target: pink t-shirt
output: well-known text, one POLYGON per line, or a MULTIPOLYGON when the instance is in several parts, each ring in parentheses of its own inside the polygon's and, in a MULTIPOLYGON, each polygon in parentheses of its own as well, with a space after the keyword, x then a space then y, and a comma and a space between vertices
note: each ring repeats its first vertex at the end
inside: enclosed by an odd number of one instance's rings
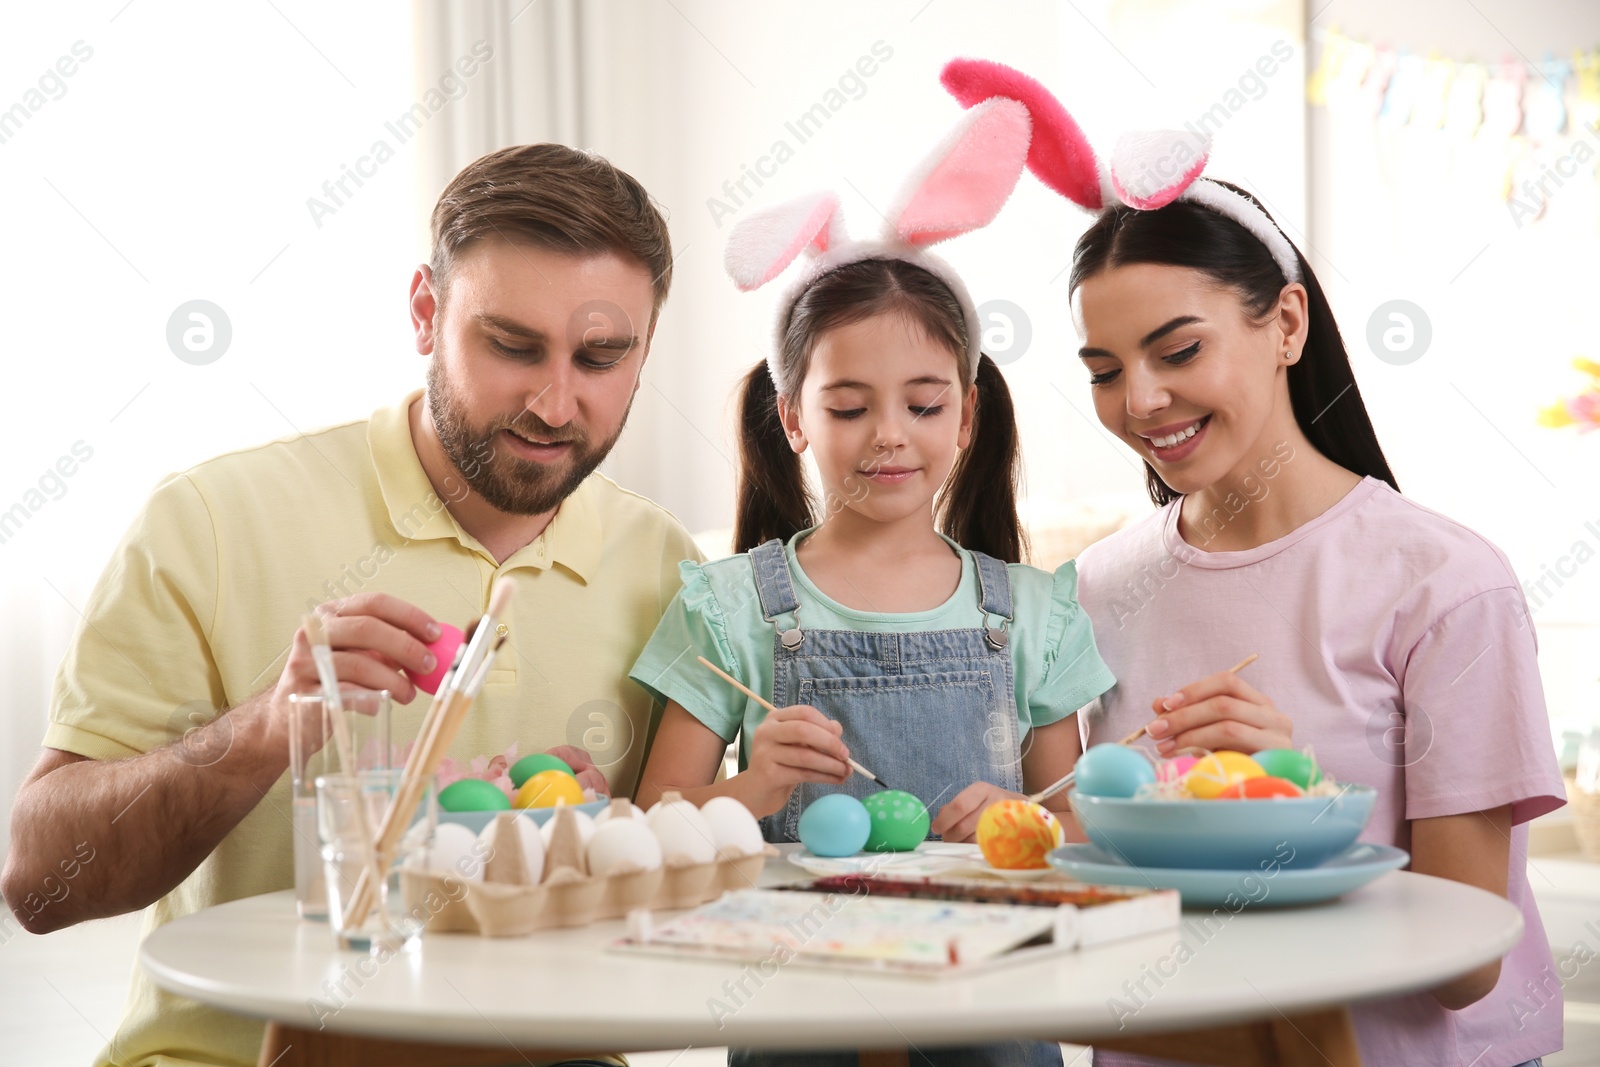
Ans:
MULTIPOLYGON (((1078 560, 1079 599, 1093 623, 1099 651, 1119 683, 1079 716, 1085 744, 1117 740, 1152 719, 1151 701, 1257 652, 1246 679, 1293 719, 1295 747, 1311 745, 1320 764, 1338 780, 1375 786, 1379 800, 1361 840, 1410 848, 1409 821, 1513 805, 1509 899, 1526 918, 1523 939, 1504 959, 1498 984, 1490 994, 1462 1011, 1446 1011, 1426 992, 1352 1007, 1363 1062, 1371 1067, 1438 1064, 1509 1067, 1562 1048, 1562 1001, 1552 956, 1527 878, 1527 821, 1566 802, 1536 663, 1536 642, 1523 593, 1505 557, 1485 539, 1368 478, 1328 511, 1279 540, 1242 552, 1204 552, 1183 541, 1177 530, 1178 502, 1090 547, 1078 560)), ((1162 1062, 1108 1052, 1095 1054, 1095 1066, 1162 1062)), ((1231 519, 1218 513, 1211 529, 1231 519)))

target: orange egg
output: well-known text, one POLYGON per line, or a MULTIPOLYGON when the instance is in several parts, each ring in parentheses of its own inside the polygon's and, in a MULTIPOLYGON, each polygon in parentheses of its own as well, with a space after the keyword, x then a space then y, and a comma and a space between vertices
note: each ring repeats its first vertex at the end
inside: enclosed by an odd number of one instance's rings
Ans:
POLYGON ((977 842, 984 857, 991 866, 1002 869, 1038 869, 1048 867, 1045 854, 1064 843, 1064 830, 1055 815, 1038 804, 1023 800, 1002 800, 987 807, 980 817, 976 833, 977 842))
POLYGON ((528 778, 517 791, 513 799, 513 806, 519 809, 538 807, 554 807, 560 804, 575 805, 584 803, 583 789, 574 776, 558 770, 552 769, 539 772, 528 778))
POLYGON ((1296 784, 1283 778, 1264 776, 1235 782, 1220 791, 1217 795, 1217 799, 1262 799, 1282 797, 1304 797, 1304 791, 1296 784))

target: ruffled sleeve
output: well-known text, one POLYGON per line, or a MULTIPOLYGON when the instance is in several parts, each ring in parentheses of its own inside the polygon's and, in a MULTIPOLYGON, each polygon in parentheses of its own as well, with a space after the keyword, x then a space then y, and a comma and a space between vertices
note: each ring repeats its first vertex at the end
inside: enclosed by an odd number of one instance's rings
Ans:
POLYGON ((1073 714, 1113 686, 1116 680, 1098 653, 1090 619, 1077 600, 1077 575, 1075 562, 1069 561, 1057 568, 1052 577, 1050 608, 1045 631, 1042 681, 1028 696, 1031 725, 1035 727, 1047 725, 1073 714))
POLYGON ((736 677, 744 678, 748 672, 740 662, 721 601, 706 572, 707 565, 685 560, 678 565, 682 586, 672 600, 628 676, 663 703, 672 699, 727 742, 733 739, 743 722, 746 698, 697 661, 701 655, 736 677))

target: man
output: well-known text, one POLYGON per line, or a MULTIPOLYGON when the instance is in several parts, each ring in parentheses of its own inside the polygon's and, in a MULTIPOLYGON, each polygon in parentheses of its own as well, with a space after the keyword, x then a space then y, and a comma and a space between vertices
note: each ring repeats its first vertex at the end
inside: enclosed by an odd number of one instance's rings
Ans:
MULTIPOLYGON (((129 530, 93 593, 82 629, 59 670, 43 755, 15 801, 11 846, 0 887, 19 922, 38 933, 147 906, 145 929, 217 903, 293 885, 286 721, 288 695, 318 689, 301 616, 321 600, 341 683, 395 695, 394 735, 413 737, 427 704, 404 672, 428 672, 436 621, 476 619, 500 574, 519 579, 505 644, 452 755, 551 750, 571 759, 586 785, 631 795, 657 709, 626 674, 678 587, 677 562, 700 556, 683 528, 665 511, 594 473, 622 431, 671 279, 667 225, 639 183, 607 162, 555 144, 507 148, 472 163, 445 189, 432 216, 433 255, 412 279, 410 306, 418 352, 428 356, 427 388, 366 419, 219 457, 163 481, 129 530), (65 860, 75 863, 69 894, 41 896, 65 860)), ((262 1026, 159 991, 137 968, 126 1014, 102 1063, 255 1065, 262 1026)))

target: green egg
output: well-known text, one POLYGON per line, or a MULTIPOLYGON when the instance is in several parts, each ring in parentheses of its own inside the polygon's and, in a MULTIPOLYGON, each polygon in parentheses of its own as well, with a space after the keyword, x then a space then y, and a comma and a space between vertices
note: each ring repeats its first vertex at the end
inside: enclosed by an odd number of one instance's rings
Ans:
POLYGON ((915 795, 899 790, 885 790, 867 797, 863 803, 871 819, 869 835, 864 848, 870 852, 900 852, 913 850, 926 839, 930 825, 930 817, 926 808, 915 795))
POLYGON ((519 789, 532 776, 545 770, 558 770, 575 777, 575 773, 566 762, 550 754, 538 753, 524 756, 511 766, 509 774, 514 787, 519 789))
POLYGON ((1286 779, 1305 789, 1321 780, 1322 775, 1314 759, 1307 754, 1290 749, 1270 749, 1257 752, 1252 757, 1269 776, 1286 779))
POLYGON ((447 786, 438 793, 438 804, 446 812, 464 812, 506 810, 510 808, 510 800, 500 788, 481 779, 463 778, 447 786))

